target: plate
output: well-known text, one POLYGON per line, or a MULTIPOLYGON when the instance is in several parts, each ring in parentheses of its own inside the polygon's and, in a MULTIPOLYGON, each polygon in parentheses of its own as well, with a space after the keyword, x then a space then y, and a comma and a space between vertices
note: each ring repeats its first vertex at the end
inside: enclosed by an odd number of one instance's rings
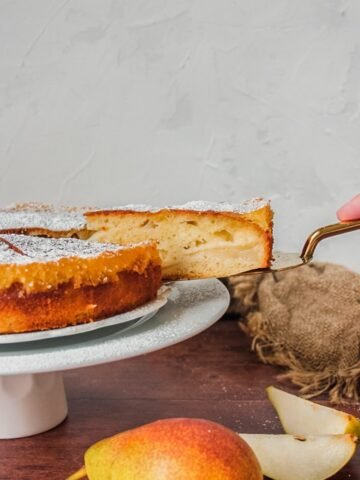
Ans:
POLYGON ((136 319, 140 319, 147 320, 166 304, 168 295, 170 294, 171 289, 171 286, 161 287, 157 296, 155 299, 135 309, 121 314, 104 319, 82 324, 60 328, 42 331, 8 334, 0 334, 0 344, 8 344, 28 342, 75 335, 82 334, 99 329, 131 322, 136 319))
POLYGON ((121 324, 99 329, 79 335, 72 335, 29 342, 0 345, 0 375, 16 375, 20 374, 53 372, 99 364, 125 359, 152 352, 185 340, 205 330, 217 321, 226 311, 230 302, 228 290, 220 281, 214 279, 174 282, 165 305, 151 318, 141 325, 135 324, 121 324))

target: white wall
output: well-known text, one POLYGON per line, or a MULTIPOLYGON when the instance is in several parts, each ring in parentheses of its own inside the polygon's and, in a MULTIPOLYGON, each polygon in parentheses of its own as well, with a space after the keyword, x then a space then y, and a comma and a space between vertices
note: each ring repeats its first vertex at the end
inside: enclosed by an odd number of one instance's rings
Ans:
MULTIPOLYGON (((359 100, 360 78, 360 2, 347 0, 151 0, 0 0, 0 204, 22 200, 91 204, 120 204, 125 202, 170 203, 200 198, 233 201, 257 195, 272 198, 276 214, 278 247, 291 249, 300 248, 305 236, 316 226, 333 221, 336 208, 349 197, 360 191, 360 119, 359 100)), ((328 241, 321 249, 322 256, 360 268, 359 234, 351 234, 345 239, 328 241)))

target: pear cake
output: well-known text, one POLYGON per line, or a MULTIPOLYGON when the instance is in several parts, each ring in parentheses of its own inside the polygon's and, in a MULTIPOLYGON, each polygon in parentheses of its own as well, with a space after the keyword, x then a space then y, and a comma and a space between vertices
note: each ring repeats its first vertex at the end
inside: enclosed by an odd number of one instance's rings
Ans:
POLYGON ((18 232, 36 235, 76 237, 93 241, 127 245, 135 242, 152 241, 157 244, 162 264, 162 275, 164 280, 209 278, 224 277, 250 270, 269 267, 272 255, 272 213, 269 203, 262 199, 256 198, 235 205, 229 204, 197 201, 178 206, 155 208, 144 205, 129 205, 104 209, 55 208, 50 206, 34 204, 17 205, 0 211, 0 232, 18 232))
POLYGON ((130 310, 147 302, 156 297, 161 281, 160 259, 155 245, 151 242, 124 246, 91 242, 83 240, 67 238, 47 238, 16 234, 0 234, 0 333, 15 333, 58 328, 89 322, 130 310))
POLYGON ((272 212, 268 203, 261 199, 255 199, 236 205, 207 202, 192 202, 179 206, 157 209, 146 206, 128 206, 96 211, 85 212, 86 222, 90 240, 103 241, 122 244, 147 240, 152 240, 157 243, 162 263, 163 278, 167 280, 224 277, 250 270, 268 267, 271 261, 272 249, 272 212))

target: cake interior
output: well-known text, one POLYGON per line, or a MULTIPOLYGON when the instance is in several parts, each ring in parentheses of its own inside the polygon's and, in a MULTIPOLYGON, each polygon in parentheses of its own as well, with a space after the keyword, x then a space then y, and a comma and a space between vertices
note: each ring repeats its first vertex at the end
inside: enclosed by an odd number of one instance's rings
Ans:
POLYGON ((224 277, 244 271, 268 266, 270 260, 271 238, 268 232, 263 230, 258 224, 235 216, 215 213, 201 214, 189 211, 177 211, 165 210, 150 215, 139 212, 121 212, 121 215, 107 214, 89 215, 88 220, 88 226, 90 230, 89 239, 93 241, 126 244, 132 241, 138 242, 148 238, 157 243, 162 263, 163 277, 167 279, 188 278, 224 277))

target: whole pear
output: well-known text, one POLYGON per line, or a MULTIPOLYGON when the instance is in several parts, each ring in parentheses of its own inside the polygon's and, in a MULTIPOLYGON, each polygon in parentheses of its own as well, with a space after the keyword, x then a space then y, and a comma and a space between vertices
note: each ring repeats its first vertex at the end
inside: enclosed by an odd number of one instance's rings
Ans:
POLYGON ((177 418, 157 421, 116 435, 98 442, 89 448, 85 454, 85 466, 67 479, 74 480, 82 478, 87 475, 90 480, 233 480, 259 480, 263 479, 259 463, 254 453, 245 441, 228 428, 214 422, 198 419, 177 418))

